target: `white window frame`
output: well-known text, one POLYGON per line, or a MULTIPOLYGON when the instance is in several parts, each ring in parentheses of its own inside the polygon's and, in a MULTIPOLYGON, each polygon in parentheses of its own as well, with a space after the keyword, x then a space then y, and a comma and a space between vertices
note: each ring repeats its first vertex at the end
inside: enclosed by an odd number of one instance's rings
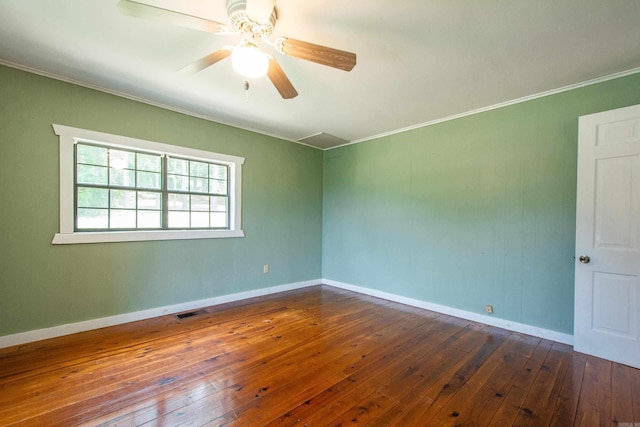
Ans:
POLYGON ((241 225, 241 191, 243 158, 234 156, 166 144, 56 124, 52 124, 55 134, 59 136, 60 186, 60 231, 54 235, 52 244, 71 244, 162 240, 197 239, 224 238, 245 237, 241 225), (171 154, 185 158, 228 165, 230 182, 229 197, 229 229, 167 230, 106 231, 92 232, 74 231, 74 145, 79 141, 102 144, 118 148, 136 149, 163 154, 171 154))

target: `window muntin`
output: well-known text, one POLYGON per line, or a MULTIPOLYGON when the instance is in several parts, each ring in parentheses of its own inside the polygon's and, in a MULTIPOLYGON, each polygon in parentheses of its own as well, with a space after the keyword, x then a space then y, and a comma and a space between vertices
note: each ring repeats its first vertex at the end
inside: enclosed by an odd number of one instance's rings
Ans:
POLYGON ((243 158, 234 156, 54 124, 54 131, 59 136, 60 160, 60 231, 54 235, 53 244, 63 244, 188 239, 244 237, 241 224, 241 190, 243 158), (174 198, 181 198, 180 204, 174 199, 172 209, 181 221, 169 223, 169 192, 174 198), (80 208, 80 216, 86 221, 78 226, 76 217, 80 208), (82 145, 79 158, 76 163, 77 147, 82 145), (169 159, 173 159, 171 174, 168 167, 169 159), (168 175, 173 175, 171 188, 168 175), (186 228, 187 216, 190 229, 186 228))
POLYGON ((227 165, 170 156, 163 154, 142 152, 79 141, 75 145, 75 231, 93 231, 155 229, 228 229, 229 225, 229 185, 227 165))

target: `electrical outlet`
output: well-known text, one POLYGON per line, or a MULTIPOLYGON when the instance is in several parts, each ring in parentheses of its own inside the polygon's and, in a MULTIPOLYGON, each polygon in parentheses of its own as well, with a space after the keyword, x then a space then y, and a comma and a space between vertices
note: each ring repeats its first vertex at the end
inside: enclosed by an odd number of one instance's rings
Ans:
POLYGON ((487 305, 486 304, 485 309, 488 314, 493 314, 493 309, 492 305, 487 305))
POLYGON ((263 273, 265 274, 269 273, 269 266, 268 264, 264 264, 263 267, 263 273))

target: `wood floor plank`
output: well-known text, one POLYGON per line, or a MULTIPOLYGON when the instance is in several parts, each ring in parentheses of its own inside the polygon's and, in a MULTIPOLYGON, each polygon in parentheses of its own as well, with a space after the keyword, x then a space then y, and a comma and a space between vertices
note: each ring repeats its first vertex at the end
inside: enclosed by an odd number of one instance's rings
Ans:
POLYGON ((567 361, 565 355, 572 351, 568 346, 555 342, 552 346, 523 402, 520 410, 514 424, 521 426, 546 426, 550 424, 553 413, 548 408, 556 406, 563 383, 564 377, 567 372, 566 365, 567 361))
MULTIPOLYGON (((204 377, 215 374, 224 376, 226 373, 217 371, 239 361, 244 363, 244 370, 256 365, 261 368, 269 357, 286 352, 288 348, 300 345, 313 340, 315 330, 320 334, 323 327, 317 318, 302 318, 302 329, 295 328, 291 320, 284 326, 289 332, 274 330, 281 323, 270 319, 269 326, 269 335, 258 333, 249 341, 241 331, 235 329, 233 335, 228 327, 222 330, 222 335, 227 337, 224 342, 225 353, 221 355, 206 354, 194 361, 194 352, 189 352, 190 365, 177 371, 167 371, 165 365, 160 365, 161 376, 151 375, 146 383, 139 381, 137 387, 148 386, 140 390, 141 397, 147 396, 154 388, 157 393, 171 392, 173 387, 183 387, 191 381, 199 382, 204 377), (252 350, 255 345, 262 350, 258 353, 252 350), (166 382, 165 378, 176 378, 176 381, 166 382)), ((340 315, 340 325, 330 329, 332 334, 338 333, 344 328, 358 328, 358 325, 366 325, 370 318, 378 315, 372 313, 367 317, 364 311, 372 311, 373 307, 360 304, 360 306, 340 315)), ((131 385, 125 392, 118 388, 107 399, 100 397, 95 402, 87 401, 79 403, 83 406, 89 406, 100 411, 100 406, 126 399, 130 404, 134 395, 131 385)), ((234 388, 236 383, 209 381, 206 387, 207 392, 216 393, 225 388, 234 388)), ((82 415, 83 419, 89 418, 94 411, 71 406, 68 411, 82 415)), ((159 416, 153 398, 151 404, 147 406, 151 417, 159 416)), ((139 411, 131 415, 138 420, 143 418, 139 411)), ((200 385, 196 385, 200 396, 205 392, 200 385)), ((171 408, 175 402, 169 401, 164 407, 171 408)), ((182 400, 178 399, 178 408, 184 404, 182 400)), ((214 333, 210 338, 215 341, 217 337, 214 333)), ((326 321, 331 322, 333 318, 329 317, 326 321)))
POLYGON ((541 340, 523 368, 518 371, 518 375, 515 377, 514 381, 508 389, 501 404, 490 421, 490 425, 501 426, 508 426, 513 425, 514 421, 522 410, 524 409, 522 405, 526 397, 527 393, 534 381, 554 342, 546 340, 541 340))
POLYGON ((612 363, 612 373, 611 414, 613 425, 618 425, 618 423, 634 423, 636 419, 634 415, 633 400, 631 385, 631 372, 633 368, 617 363, 612 363))
POLYGON ((431 419, 464 385, 469 379, 502 343, 509 334, 504 331, 496 328, 488 329, 482 326, 471 324, 468 330, 475 330, 471 337, 463 340, 460 336, 460 342, 465 344, 458 349, 441 351, 438 358, 430 358, 424 369, 414 371, 411 376, 403 378, 393 386, 405 389, 405 394, 397 397, 400 402, 405 401, 406 393, 412 393, 412 398, 407 403, 406 408, 401 411, 398 418, 391 422, 400 425, 408 425, 416 419, 431 419), (408 382, 412 378, 416 378, 418 382, 414 385, 408 382))
POLYGON ((536 338, 512 334, 490 357, 470 379, 467 383, 433 418, 434 424, 441 424, 454 423, 459 426, 488 425, 488 421, 492 418, 492 411, 496 411, 502 401, 504 385, 513 383, 514 373, 525 364, 540 340, 536 338), (480 419, 483 414, 487 414, 484 420, 480 419))
MULTIPOLYGON (((161 340, 151 346, 147 343, 132 349, 128 354, 119 354, 77 364, 71 369, 49 375, 42 375, 40 381, 35 385, 30 382, 26 385, 41 387, 47 391, 25 402, 16 401, 16 397, 30 390, 22 387, 25 381, 13 381, 9 383, 14 391, 13 397, 8 393, 0 397, 0 408, 11 408, 14 417, 24 416, 21 411, 28 415, 33 409, 35 404, 47 404, 47 401, 55 401, 57 406, 66 406, 72 404, 77 397, 63 392, 70 388, 83 388, 83 400, 91 400, 96 396, 99 400, 105 389, 98 385, 106 379, 117 384, 116 393, 128 386, 141 387, 148 381, 173 382, 176 376, 166 375, 166 359, 172 359, 184 369, 195 361, 210 365, 211 358, 218 358, 218 365, 236 346, 244 343, 244 334, 249 332, 268 331, 279 333, 275 323, 278 318, 275 313, 268 317, 270 323, 247 324, 242 328, 237 325, 217 331, 211 330, 207 333, 197 330, 197 334, 183 334, 181 341, 171 346, 166 340, 161 340), (224 348, 216 348, 215 343, 222 337, 226 338, 224 348), (92 375, 96 365, 100 366, 101 376, 92 375), (204 348, 212 350, 197 351, 204 348), (5 396, 12 400, 6 401, 5 396)), ((263 341, 270 341, 269 335, 259 333, 257 337, 263 337, 263 341)), ((308 319, 303 319, 302 323, 308 323, 308 319)), ((111 395, 109 402, 114 401, 111 395)))
MULTIPOLYGON (((317 337, 313 336, 301 336, 299 341, 293 343, 287 344, 283 341, 279 341, 275 343, 274 352, 270 352, 265 348, 261 348, 261 352, 256 353, 251 346, 256 344, 244 341, 247 346, 247 351, 254 353, 253 357, 249 354, 244 354, 234 353, 233 357, 242 361, 243 365, 242 369, 234 370, 237 378, 238 372, 244 370, 252 368, 263 369, 267 368, 266 363, 270 358, 275 357, 279 354, 287 353, 290 347, 296 347, 307 342, 312 341, 317 337)), ((370 318, 366 317, 360 308, 356 312, 343 316, 339 322, 334 327, 328 328, 326 334, 340 334, 343 328, 351 328, 358 329, 358 325, 366 325, 370 318)), ((323 330, 327 326, 315 321, 315 325, 323 330)), ((136 419, 140 419, 140 413, 132 414, 136 419)), ((150 405, 152 413, 156 415, 153 405, 150 405)), ((215 386, 211 391, 217 392, 219 388, 215 386)), ((366 306, 362 306, 370 311, 372 307, 366 306)), ((166 408, 175 408, 171 403, 166 408)), ((180 408, 181 401, 176 402, 180 408)))
POLYGON ((631 368, 629 371, 631 391, 631 398, 633 403, 634 417, 634 422, 640 422, 640 369, 635 369, 631 368))
POLYGON ((404 426, 442 425, 473 426, 545 425, 560 426, 612 425, 640 421, 640 370, 573 352, 568 346, 332 287, 317 286, 205 308, 203 314, 181 320, 170 315, 4 349, 0 349, 0 426, 155 426, 159 425, 262 426, 314 426, 337 425, 404 426))
POLYGON ((555 406, 552 412, 550 426, 555 427, 573 426, 574 424, 583 381, 586 358, 586 354, 573 352, 565 354, 566 361, 565 366, 566 371, 561 390, 555 406))
POLYGON ((471 425, 475 426, 488 425, 503 402, 510 388, 515 381, 519 374, 528 362, 537 346, 540 342, 540 338, 517 334, 513 334, 510 338, 518 340, 518 347, 504 357, 502 365, 487 380, 479 391, 472 399, 471 406, 462 412, 459 418, 458 425, 471 425))
POLYGON ((352 425, 356 424, 365 425, 379 424, 378 416, 395 405, 396 401, 378 389, 358 401, 348 410, 326 424, 335 426, 352 425))
MULTIPOLYGON (((280 426, 319 423, 341 413, 348 411, 353 395, 360 396, 369 394, 381 387, 383 383, 396 381, 399 377, 404 378, 407 372, 415 371, 416 363, 427 357, 437 357, 442 344, 446 341, 451 342, 450 338, 463 330, 470 323, 459 319, 451 318, 444 321, 433 322, 420 330, 418 334, 412 336, 404 335, 398 335, 394 340, 383 347, 377 357, 367 358, 366 362, 362 360, 353 365, 353 371, 349 376, 310 399, 305 401, 273 421, 269 426, 280 426)), ((453 342, 459 342, 456 338, 453 342)), ((449 349, 445 346, 445 352, 449 349)), ((410 384, 404 385, 409 388, 410 384)))
POLYGON ((612 362, 597 358, 589 355, 586 359, 586 362, 582 388, 574 425, 579 426, 600 426, 611 425, 612 421, 611 414, 611 368, 612 362))
MULTIPOLYGON (((251 419, 257 411, 259 417, 264 417, 262 399, 269 401, 269 405, 277 411, 279 407, 274 391, 287 387, 291 390, 290 382, 294 382, 308 384, 310 379, 315 379, 314 387, 320 386, 325 388, 336 382, 333 376, 337 368, 337 376, 343 378, 349 374, 344 372, 357 361, 368 358, 371 352, 375 350, 378 344, 372 337, 382 338, 393 337, 402 331, 410 330, 425 321, 417 318, 410 313, 393 313, 399 322, 388 322, 389 313, 378 310, 374 317, 366 320, 362 326, 353 329, 349 335, 333 335, 335 339, 318 340, 303 346, 298 346, 287 353, 269 361, 269 365, 261 366, 249 376, 254 381, 246 383, 254 385, 250 389, 266 389, 264 394, 242 393, 234 393, 234 410, 217 416, 211 413, 203 414, 203 408, 210 409, 220 401, 221 396, 208 396, 187 407, 181 408, 179 412, 168 414, 160 420, 170 426, 180 422, 186 417, 192 423, 202 425, 216 420, 216 425, 226 425, 242 415, 242 420, 251 419), (266 370, 271 371, 261 375, 257 372, 266 370), (269 369, 270 365, 276 365, 275 369, 269 369), (330 383, 323 383, 328 379, 330 383)), ((282 414, 287 410, 283 407, 282 414)))

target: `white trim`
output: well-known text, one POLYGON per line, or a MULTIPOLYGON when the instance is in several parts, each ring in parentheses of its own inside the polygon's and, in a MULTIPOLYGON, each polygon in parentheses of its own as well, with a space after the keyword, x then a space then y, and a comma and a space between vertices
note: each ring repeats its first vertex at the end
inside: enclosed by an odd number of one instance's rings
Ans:
POLYGON ((584 87, 635 74, 640 72, 640 67, 600 77, 585 81, 550 90, 499 103, 457 114, 410 126, 375 135, 354 140, 344 144, 324 149, 324 151, 373 140, 392 135, 429 126, 473 115, 484 112, 533 100, 540 98, 557 94, 584 87))
POLYGON ((460 318, 525 334, 543 338, 569 345, 573 345, 573 335, 568 334, 524 324, 454 308, 394 294, 349 284, 329 279, 323 279, 322 282, 327 285, 384 299, 460 318))
POLYGON ((242 168, 245 158, 206 151, 106 133, 53 124, 54 133, 59 136, 60 164, 60 232, 54 235, 52 244, 67 244, 161 240, 227 238, 244 237, 241 221, 241 198, 242 168), (161 230, 147 231, 141 230, 122 232, 75 232, 73 207, 74 181, 73 172, 74 164, 73 145, 78 141, 96 142, 118 147, 124 147, 157 153, 168 153, 188 158, 227 164, 229 168, 231 177, 230 230, 161 230))
POLYGON ((151 100, 93 84, 88 83, 83 81, 34 68, 0 59, 0 64, 5 66, 45 77, 83 87, 127 99, 189 116, 247 131, 290 142, 321 150, 321 148, 312 146, 293 139, 244 126, 223 121, 214 118, 210 116, 179 108, 151 100))
POLYGON ((321 278, 282 285, 215 297, 168 306, 155 308, 85 321, 9 335, 0 337, 0 348, 23 344, 31 342, 102 328, 156 317, 171 314, 218 305, 226 303, 298 289, 321 284, 321 278))
POLYGON ((174 230, 148 231, 143 230, 139 231, 115 232, 84 232, 56 233, 51 244, 66 244, 99 243, 130 242, 160 240, 176 240, 199 239, 226 238, 245 237, 243 230, 174 230))

